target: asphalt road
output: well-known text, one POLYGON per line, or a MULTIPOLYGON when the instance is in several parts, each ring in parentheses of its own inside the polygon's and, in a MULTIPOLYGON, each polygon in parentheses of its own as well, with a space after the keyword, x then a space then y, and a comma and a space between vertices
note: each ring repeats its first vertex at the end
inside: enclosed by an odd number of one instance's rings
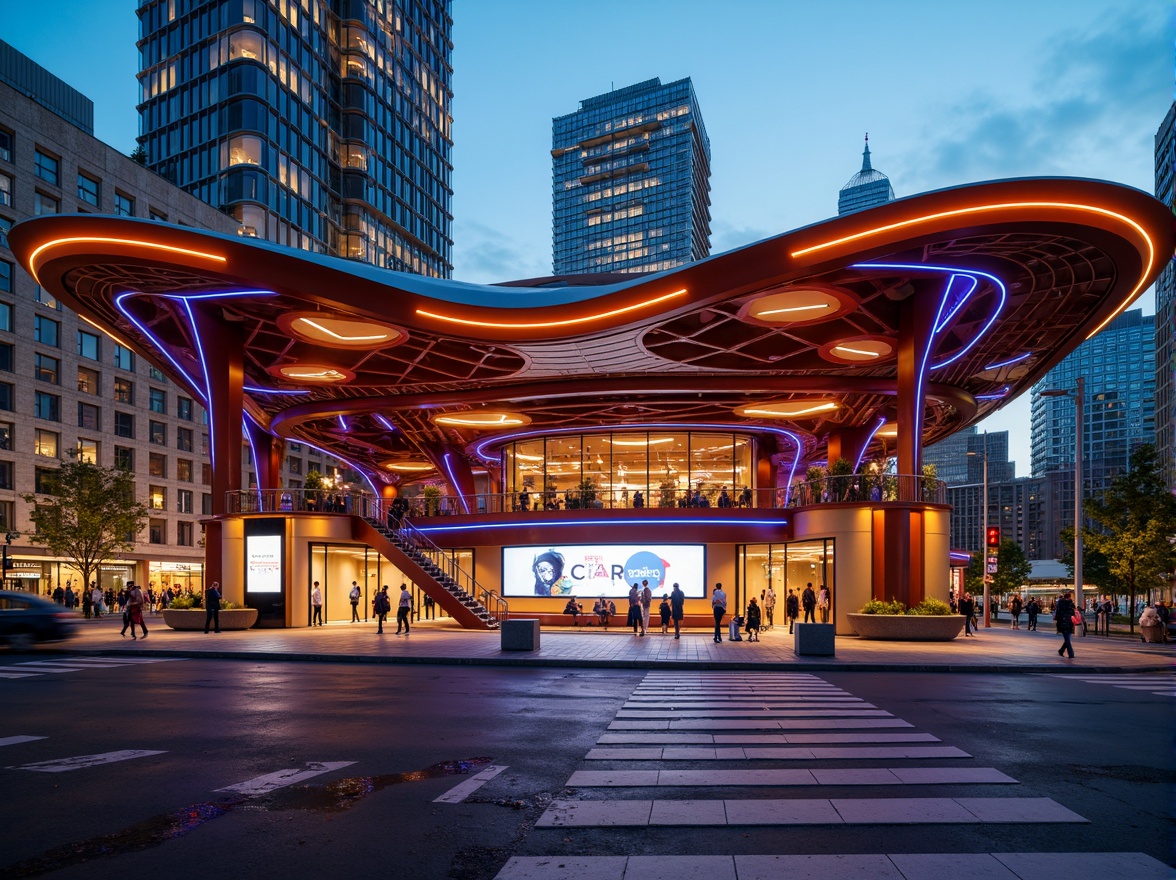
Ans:
MULTIPOLYGON (((1021 784, 1001 787, 1000 796, 1050 798, 1090 820, 1088 824, 868 825, 846 827, 535 828, 552 799, 784 797, 773 788, 729 790, 574 788, 566 784, 646 675, 643 670, 560 670, 223 661, 194 658, 124 665, 123 658, 90 658, 90 668, 60 673, 26 664, 37 657, 0 654, 0 673, 38 673, 0 683, 0 877, 121 878, 157 874, 173 878, 375 875, 460 880, 492 879, 512 855, 542 855, 1106 851, 1143 852, 1170 864, 1174 697, 1051 676, 890 673, 822 673, 822 679, 971 754, 968 766, 997 768, 1021 784), (267 793, 221 791, 280 771, 315 773, 267 793), (50 772, 29 765, 131 750, 128 760, 50 772), (506 767, 456 804, 434 801, 488 767, 506 767)), ((927 796, 884 786, 838 787, 838 797, 927 796)), ((976 785, 938 785, 935 797, 979 796, 976 785)), ((879 760, 865 766, 915 766, 915 761, 879 760)), ((681 762, 682 769, 711 769, 728 764, 681 762)), ((591 769, 604 769, 641 762, 592 762, 591 769)), ((828 792, 789 792, 786 797, 829 796, 828 792)))

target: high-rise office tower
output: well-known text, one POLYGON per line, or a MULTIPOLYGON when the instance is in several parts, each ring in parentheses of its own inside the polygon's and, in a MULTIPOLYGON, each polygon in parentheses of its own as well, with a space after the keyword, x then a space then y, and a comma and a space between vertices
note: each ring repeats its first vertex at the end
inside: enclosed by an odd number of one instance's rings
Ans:
MULTIPOLYGON (((1170 489, 1176 491, 1176 382, 1176 267, 1170 259, 1155 284, 1156 310, 1156 405, 1155 413, 1156 443, 1159 460, 1165 469, 1166 481, 1170 489)), ((1155 136, 1155 196, 1170 207, 1174 205, 1174 175, 1176 171, 1176 102, 1173 102, 1155 136)))
POLYGON ((663 85, 657 78, 581 101, 580 110, 553 120, 553 262, 555 275, 607 272, 635 273, 665 270, 710 255, 710 146, 690 78, 663 85))
POLYGON ((988 481, 994 483, 1012 480, 1015 475, 1015 463, 1008 460, 1008 431, 979 433, 976 427, 972 426, 925 448, 922 459, 924 464, 935 464, 937 478, 951 485, 982 482, 984 478, 985 459, 987 459, 988 481))
POLYGON ((1074 487, 1073 482, 1076 435, 1074 395, 1078 377, 1084 377, 1085 391, 1083 426, 1083 499, 1101 493, 1115 477, 1127 471, 1131 452, 1142 444, 1155 442, 1155 317, 1135 308, 1118 316, 1098 335, 1084 342, 1033 386, 1031 402, 1031 442, 1032 472, 1035 477, 1062 472, 1070 477, 1060 479, 1053 490, 1061 494, 1052 503, 1055 533, 1073 522, 1074 487), (1071 391, 1071 396, 1042 396, 1044 390, 1071 391))
POLYGON ((148 166, 176 185, 236 218, 243 232, 282 244, 354 259, 397 270, 443 277, 451 275, 451 1, 441 0, 140 0, 141 136, 148 166))
POLYGON ((885 203, 895 199, 895 194, 888 177, 872 167, 867 133, 865 139, 862 168, 840 190, 838 200, 838 215, 842 215, 885 203))

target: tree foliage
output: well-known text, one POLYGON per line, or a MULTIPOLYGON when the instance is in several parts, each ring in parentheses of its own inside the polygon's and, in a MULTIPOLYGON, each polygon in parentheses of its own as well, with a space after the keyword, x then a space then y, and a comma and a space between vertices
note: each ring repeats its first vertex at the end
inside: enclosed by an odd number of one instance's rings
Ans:
POLYGON ((1015 541, 1005 538, 1001 543, 998 549, 998 572, 994 575, 991 589, 998 593, 1008 593, 1019 592, 1023 585, 1027 583, 1032 569, 1021 547, 1015 541))
POLYGON ((1150 589, 1163 587, 1166 574, 1176 563, 1176 497, 1167 491, 1155 447, 1146 443, 1131 454, 1128 472, 1117 476, 1101 497, 1085 502, 1084 512, 1096 528, 1084 529, 1084 547, 1089 546, 1105 558, 1109 574, 1118 581, 1119 591, 1130 595, 1130 609, 1134 608, 1136 597, 1150 589))
POLYGON ((134 536, 143 528, 148 508, 135 500, 133 475, 128 470, 102 467, 89 461, 76 460, 67 462, 45 479, 45 495, 24 494, 22 499, 35 506, 30 516, 36 530, 29 540, 47 548, 52 554, 69 558, 81 573, 84 585, 93 582, 100 563, 134 547, 134 536))

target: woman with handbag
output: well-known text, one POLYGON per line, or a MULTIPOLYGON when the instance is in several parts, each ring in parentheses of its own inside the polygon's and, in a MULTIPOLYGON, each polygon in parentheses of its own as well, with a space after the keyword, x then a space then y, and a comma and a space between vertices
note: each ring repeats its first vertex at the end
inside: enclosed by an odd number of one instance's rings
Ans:
POLYGON ((1075 630, 1075 619, 1077 612, 1070 592, 1066 592, 1056 603, 1055 618, 1057 631, 1063 636, 1063 645, 1058 651, 1059 657, 1066 653, 1070 659, 1074 658, 1074 653, 1071 641, 1071 637, 1075 630))

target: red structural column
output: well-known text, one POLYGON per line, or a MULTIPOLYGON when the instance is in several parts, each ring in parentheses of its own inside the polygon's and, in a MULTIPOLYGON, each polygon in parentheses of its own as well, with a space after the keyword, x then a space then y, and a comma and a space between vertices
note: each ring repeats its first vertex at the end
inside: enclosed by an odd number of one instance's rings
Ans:
POLYGON ((852 465, 857 464, 873 434, 875 426, 871 424, 862 426, 850 427, 843 427, 833 430, 828 436, 827 442, 828 464, 831 465, 839 459, 844 459, 852 465))
POLYGON ((244 426, 255 459, 253 463, 258 487, 262 491, 280 489, 280 476, 282 460, 285 450, 285 442, 280 438, 275 437, 250 419, 246 419, 244 426))
POLYGON ((448 481, 455 492, 465 513, 470 513, 476 506, 476 488, 471 468, 465 456, 453 447, 447 445, 439 447, 428 447, 424 452, 431 462, 448 481))
POLYGON ((936 315, 933 291, 925 288, 901 302, 900 309, 897 360, 898 383, 897 388, 897 462, 899 474, 920 474, 921 468, 922 434, 925 400, 925 371, 929 366, 929 352, 936 315))

